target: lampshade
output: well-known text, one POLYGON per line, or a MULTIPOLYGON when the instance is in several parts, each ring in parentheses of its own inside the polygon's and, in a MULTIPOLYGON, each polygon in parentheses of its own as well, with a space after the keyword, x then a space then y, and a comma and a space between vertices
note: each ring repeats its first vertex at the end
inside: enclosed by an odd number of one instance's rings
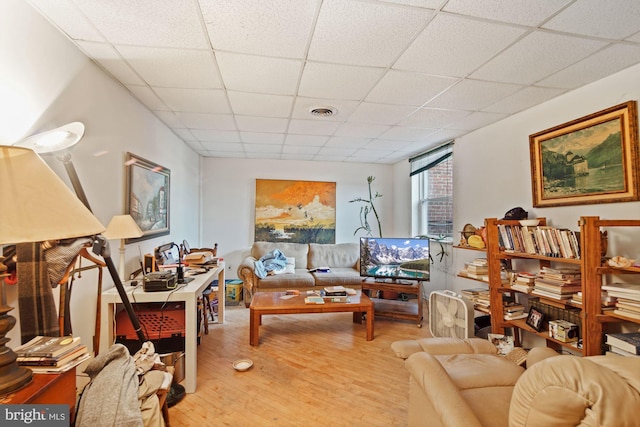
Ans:
POLYGON ((126 214, 127 215, 117 215, 112 218, 106 230, 103 234, 105 238, 110 240, 141 237, 144 233, 142 231, 134 220, 130 215, 126 214))
POLYGON ((0 146, 0 195, 5 202, 0 210, 0 243, 17 243, 36 242, 88 236, 101 233, 105 228, 77 197, 35 152, 30 149, 13 146, 0 146))
POLYGON ((73 122, 63 126, 44 132, 34 135, 19 142, 14 145, 33 149, 37 153, 50 153, 69 148, 76 144, 84 136, 85 127, 83 123, 79 122, 73 122))

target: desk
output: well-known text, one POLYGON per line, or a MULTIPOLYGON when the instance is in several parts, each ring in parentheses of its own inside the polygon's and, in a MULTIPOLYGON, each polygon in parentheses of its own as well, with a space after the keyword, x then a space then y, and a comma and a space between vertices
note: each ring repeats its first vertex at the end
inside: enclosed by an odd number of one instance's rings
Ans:
MULTIPOLYGON (((211 268, 207 273, 192 276, 194 280, 175 291, 155 292, 144 292, 142 288, 132 287, 125 283, 125 289, 131 303, 135 303, 132 296, 135 289, 135 299, 136 303, 161 302, 185 302, 185 392, 194 393, 196 389, 197 373, 197 326, 199 319, 197 319, 197 298, 201 296, 204 289, 208 286, 217 278, 218 282, 218 298, 219 304, 218 323, 224 323, 225 279, 224 267, 211 268)), ((101 352, 107 351, 115 341, 115 326, 114 321, 116 304, 122 302, 115 286, 102 292, 100 348, 101 352)))
POLYGON ((22 388, 0 398, 0 404, 65 404, 69 406, 69 415, 72 421, 75 417, 76 391, 76 367, 60 374, 33 374, 33 378, 31 382, 22 388))

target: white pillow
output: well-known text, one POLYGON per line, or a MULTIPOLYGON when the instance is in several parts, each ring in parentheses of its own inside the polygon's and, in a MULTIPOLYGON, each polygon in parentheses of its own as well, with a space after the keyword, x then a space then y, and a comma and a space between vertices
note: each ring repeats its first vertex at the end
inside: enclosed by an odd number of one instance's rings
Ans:
POLYGON ((295 258, 293 257, 286 257, 286 265, 284 269, 279 271, 274 271, 274 274, 291 274, 295 273, 295 258))

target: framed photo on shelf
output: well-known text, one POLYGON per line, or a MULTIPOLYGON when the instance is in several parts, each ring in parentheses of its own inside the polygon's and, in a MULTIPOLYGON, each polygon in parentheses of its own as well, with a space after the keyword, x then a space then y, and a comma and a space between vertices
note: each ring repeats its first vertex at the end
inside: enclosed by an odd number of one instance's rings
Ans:
POLYGON ((629 101, 531 135, 529 136, 531 164, 533 207, 543 207, 620 202, 640 200, 638 188, 638 117, 636 101, 629 101))
POLYGON ((526 320, 526 324, 530 326, 539 333, 541 331, 542 327, 545 318, 545 314, 532 307, 530 307, 530 311, 526 320))
POLYGON ((131 215, 144 234, 138 238, 132 238, 126 239, 126 244, 169 234, 170 230, 170 170, 164 167, 128 152, 126 157, 127 179, 127 185, 125 209, 127 214, 131 215))

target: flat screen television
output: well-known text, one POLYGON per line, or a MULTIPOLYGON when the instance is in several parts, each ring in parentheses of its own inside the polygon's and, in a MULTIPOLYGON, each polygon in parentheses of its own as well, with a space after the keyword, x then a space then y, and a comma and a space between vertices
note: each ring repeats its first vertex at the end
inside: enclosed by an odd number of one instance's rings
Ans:
POLYGON ((384 238, 360 237, 360 275, 364 277, 370 277, 378 279, 409 280, 429 281, 430 277, 429 239, 407 238, 384 238))

